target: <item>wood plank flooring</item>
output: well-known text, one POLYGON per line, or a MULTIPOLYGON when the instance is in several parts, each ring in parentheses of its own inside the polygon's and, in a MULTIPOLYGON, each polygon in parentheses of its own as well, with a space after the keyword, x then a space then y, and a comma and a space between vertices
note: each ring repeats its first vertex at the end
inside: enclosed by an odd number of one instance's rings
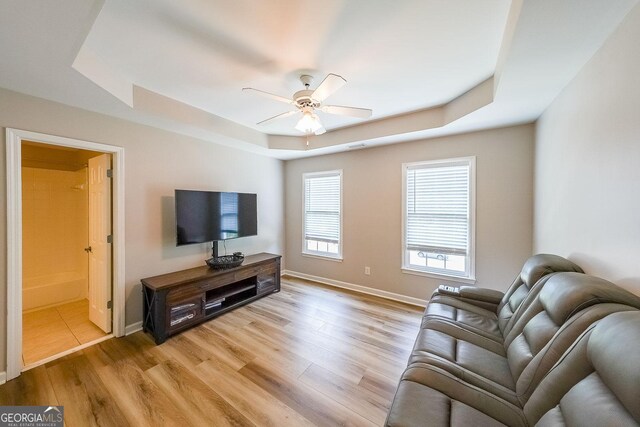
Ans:
POLYGON ((254 302, 171 338, 158 347, 147 334, 139 332, 123 338, 114 338, 31 370, 0 387, 0 405, 64 405, 66 426, 124 426, 190 425, 323 426, 347 425, 368 426, 383 424, 400 375, 404 368, 420 323, 422 309, 416 307, 290 278, 283 278, 281 292, 254 302))
POLYGON ((28 365, 105 336, 104 332, 89 320, 89 303, 87 299, 81 300, 23 314, 23 364, 28 365))

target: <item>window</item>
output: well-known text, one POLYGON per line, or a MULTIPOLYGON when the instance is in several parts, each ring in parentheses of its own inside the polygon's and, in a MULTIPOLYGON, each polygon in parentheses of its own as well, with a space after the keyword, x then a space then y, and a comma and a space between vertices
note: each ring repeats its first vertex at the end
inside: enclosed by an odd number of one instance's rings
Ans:
POLYGON ((303 253, 332 258, 341 259, 342 249, 341 233, 342 223, 341 219, 342 197, 342 171, 327 171, 329 172, 307 173, 303 175, 304 189, 303 251, 303 253))
POLYGON ((474 217, 475 157, 414 163, 403 165, 404 196, 403 269, 411 271, 463 278, 474 280, 474 217))

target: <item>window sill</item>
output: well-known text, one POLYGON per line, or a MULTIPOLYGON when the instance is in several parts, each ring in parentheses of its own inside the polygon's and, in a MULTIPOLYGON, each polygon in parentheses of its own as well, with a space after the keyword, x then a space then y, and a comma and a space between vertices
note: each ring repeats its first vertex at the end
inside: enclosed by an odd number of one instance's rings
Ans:
POLYGON ((336 262, 343 262, 343 258, 340 256, 338 256, 324 255, 316 253, 302 252, 302 256, 311 258, 315 258, 325 260, 336 262))
POLYGON ((463 277, 454 275, 450 275, 438 273, 412 269, 404 267, 401 269, 402 273, 444 280, 462 283, 467 284, 475 285, 476 281, 475 277, 463 277))

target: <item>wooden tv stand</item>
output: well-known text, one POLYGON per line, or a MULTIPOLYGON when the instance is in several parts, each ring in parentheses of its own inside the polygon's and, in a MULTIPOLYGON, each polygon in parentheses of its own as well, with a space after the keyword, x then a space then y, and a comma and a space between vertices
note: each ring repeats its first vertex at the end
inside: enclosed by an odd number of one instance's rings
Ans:
POLYGON ((148 278, 142 279, 143 300, 143 330, 152 334, 157 345, 163 343, 168 337, 242 305, 280 290, 280 268, 281 256, 267 253, 262 253, 245 257, 243 264, 234 268, 217 270, 204 266, 148 278))

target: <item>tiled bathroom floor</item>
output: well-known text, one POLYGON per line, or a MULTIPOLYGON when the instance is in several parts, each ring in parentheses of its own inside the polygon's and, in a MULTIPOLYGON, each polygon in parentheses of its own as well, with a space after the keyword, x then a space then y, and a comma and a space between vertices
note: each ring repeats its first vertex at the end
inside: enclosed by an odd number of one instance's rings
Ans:
POLYGON ((78 301, 28 313, 23 313, 23 362, 25 366, 107 335, 89 320, 89 310, 88 299, 78 301))

